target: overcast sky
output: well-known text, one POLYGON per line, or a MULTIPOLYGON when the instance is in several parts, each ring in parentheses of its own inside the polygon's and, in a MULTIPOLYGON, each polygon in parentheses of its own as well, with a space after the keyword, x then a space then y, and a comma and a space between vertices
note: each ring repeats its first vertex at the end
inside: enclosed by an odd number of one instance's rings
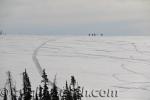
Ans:
POLYGON ((150 35, 150 0, 0 0, 0 30, 2 30, 8 34, 86 34, 94 32, 97 33, 103 33, 107 35, 150 35))

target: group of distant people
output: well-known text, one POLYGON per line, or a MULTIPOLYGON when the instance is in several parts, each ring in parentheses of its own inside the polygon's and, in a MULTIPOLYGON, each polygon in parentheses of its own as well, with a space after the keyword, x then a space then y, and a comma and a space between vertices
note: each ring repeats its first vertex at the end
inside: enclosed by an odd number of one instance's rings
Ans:
POLYGON ((88 34, 88 36, 99 36, 97 35, 103 36, 103 33, 99 34, 91 33, 93 34, 88 34))

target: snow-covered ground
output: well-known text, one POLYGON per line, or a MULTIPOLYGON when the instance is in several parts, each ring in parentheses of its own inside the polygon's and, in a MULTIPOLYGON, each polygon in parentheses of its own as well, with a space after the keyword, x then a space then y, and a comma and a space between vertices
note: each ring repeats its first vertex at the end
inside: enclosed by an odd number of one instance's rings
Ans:
POLYGON ((150 100, 150 37, 142 36, 123 36, 99 37, 77 36, 68 36, 64 37, 58 36, 36 36, 32 35, 28 36, 15 36, 8 35, 4 36, 0 36, 0 88, 3 88, 6 82, 7 76, 6 72, 9 70, 12 72, 13 79, 15 80, 17 88, 18 89, 22 88, 22 73, 24 70, 26 68, 31 80, 32 85, 34 90, 41 82, 40 71, 40 67, 45 68, 49 78, 52 82, 57 73, 57 84, 61 89, 67 80, 69 80, 71 75, 75 76, 80 86, 84 86, 84 89, 91 91, 92 89, 97 90, 103 89, 104 90, 110 89, 118 91, 118 98, 103 98, 99 97, 95 98, 91 97, 85 98, 85 100, 150 100))

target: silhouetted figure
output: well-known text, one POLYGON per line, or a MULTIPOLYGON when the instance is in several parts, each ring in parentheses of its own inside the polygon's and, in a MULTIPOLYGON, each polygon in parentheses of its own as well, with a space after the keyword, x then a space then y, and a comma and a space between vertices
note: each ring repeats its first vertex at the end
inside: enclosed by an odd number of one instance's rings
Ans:
POLYGON ((0 35, 4 34, 2 33, 4 32, 0 31, 0 35))

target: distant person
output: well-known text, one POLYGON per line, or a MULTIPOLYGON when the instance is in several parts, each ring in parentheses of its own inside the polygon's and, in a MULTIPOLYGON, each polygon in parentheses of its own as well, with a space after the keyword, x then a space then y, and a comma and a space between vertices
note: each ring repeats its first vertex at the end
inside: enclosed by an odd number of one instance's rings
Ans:
POLYGON ((100 36, 103 36, 103 33, 101 33, 100 36))
POLYGON ((0 35, 4 34, 2 33, 4 32, 0 31, 0 35))

